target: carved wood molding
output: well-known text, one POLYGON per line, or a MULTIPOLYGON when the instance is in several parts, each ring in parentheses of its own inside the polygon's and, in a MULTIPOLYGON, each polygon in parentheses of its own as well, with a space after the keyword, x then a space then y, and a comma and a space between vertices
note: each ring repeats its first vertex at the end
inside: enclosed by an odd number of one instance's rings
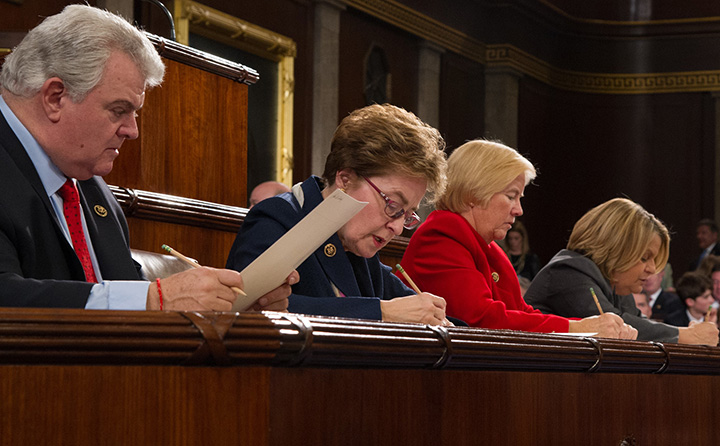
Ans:
POLYGON ((247 213, 247 209, 239 207, 171 195, 109 185, 111 191, 120 204, 126 216, 150 220, 160 221, 236 233, 239 229, 247 213))
POLYGON ((254 69, 213 55, 146 32, 145 34, 152 42, 161 56, 172 60, 228 78, 241 83, 252 84, 256 83, 259 78, 259 74, 254 69))
POLYGON ((393 0, 343 0, 345 4, 393 25, 410 33, 437 44, 447 49, 462 55, 470 59, 481 63, 485 63, 485 44, 470 36, 401 4, 393 0))
POLYGON ((495 370, 627 373, 658 373, 720 375, 720 349, 701 346, 687 346, 637 341, 625 341, 521 332, 454 327, 448 328, 421 325, 306 316, 286 313, 205 313, 113 311, 62 309, 8 309, 0 310, 0 364, 73 364, 186 365, 241 365, 375 368, 495 370))

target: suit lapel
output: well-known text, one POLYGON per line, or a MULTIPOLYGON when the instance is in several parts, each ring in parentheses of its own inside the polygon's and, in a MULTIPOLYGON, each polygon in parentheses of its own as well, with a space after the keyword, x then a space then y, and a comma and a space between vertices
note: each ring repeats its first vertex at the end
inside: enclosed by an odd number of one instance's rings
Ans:
POLYGON ((315 254, 318 259, 323 270, 331 282, 346 296, 358 296, 362 295, 359 288, 352 266, 337 234, 333 234, 333 236, 329 239, 317 250, 315 254), (333 245, 333 249, 325 249, 329 245, 333 245), (329 255, 330 251, 334 252, 334 255, 329 255))
MULTIPOLYGON (((314 255, 320 264, 325 274, 332 283, 346 296, 361 296, 355 275, 337 233, 335 233, 327 240, 315 251, 314 255)), ((313 177, 302 184, 305 201, 300 213, 302 219, 309 213, 308 209, 315 209, 323 200, 319 185, 313 177)))
POLYGON ((35 192, 41 200, 50 216, 56 224, 59 231, 61 226, 49 200, 47 193, 37 172, 34 165, 31 160, 26 151, 8 124, 4 117, 0 113, 0 131, 4 136, 1 143, 8 154, 30 184, 35 192))
POLYGON ((78 182, 81 202, 88 230, 103 278, 107 280, 116 280, 120 279, 135 280, 139 278, 128 249, 127 242, 119 225, 118 219, 98 183, 98 179, 92 178, 88 180, 78 182))

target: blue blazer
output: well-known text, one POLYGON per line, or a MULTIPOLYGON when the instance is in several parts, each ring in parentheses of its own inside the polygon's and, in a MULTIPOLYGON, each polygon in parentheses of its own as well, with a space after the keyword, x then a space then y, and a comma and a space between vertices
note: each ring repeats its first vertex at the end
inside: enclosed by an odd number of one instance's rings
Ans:
MULTIPOLYGON (((26 151, 0 113, 0 307, 59 307, 84 308, 93 284, 85 282, 84 272, 72 246, 64 236, 59 222, 40 179, 26 151)), ((140 280, 139 265, 132 260, 128 243, 128 228, 120 207, 105 183, 99 176, 78 183, 81 203, 101 272, 104 280, 140 280), (105 216, 93 211, 97 204, 108 210, 105 216)))
MULTIPOLYGON (((381 263, 377 255, 367 259, 344 251, 338 235, 334 234, 297 268, 301 280, 294 286, 289 299, 289 311, 296 313, 381 320, 380 300, 416 294, 392 274, 391 268, 381 263), (331 284, 332 283, 347 297, 336 297, 331 284), (327 248, 331 244, 335 250, 327 248)), ((301 185, 305 203, 301 206, 291 191, 262 201, 250 210, 231 248, 226 267, 240 271, 244 268, 322 202, 320 178, 312 176, 301 185)))

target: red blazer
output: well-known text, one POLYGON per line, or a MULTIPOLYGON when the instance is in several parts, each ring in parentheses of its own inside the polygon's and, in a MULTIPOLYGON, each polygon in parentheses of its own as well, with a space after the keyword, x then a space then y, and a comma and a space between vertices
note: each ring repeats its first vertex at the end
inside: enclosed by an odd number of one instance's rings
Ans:
POLYGON ((526 304, 522 297, 517 275, 503 250, 494 242, 488 244, 482 238, 461 215, 449 211, 434 211, 412 236, 402 261, 402 266, 422 291, 441 296, 447 300, 447 315, 464 320, 471 326, 484 328, 522 330, 536 332, 568 332, 569 319, 553 315, 546 315, 526 304))

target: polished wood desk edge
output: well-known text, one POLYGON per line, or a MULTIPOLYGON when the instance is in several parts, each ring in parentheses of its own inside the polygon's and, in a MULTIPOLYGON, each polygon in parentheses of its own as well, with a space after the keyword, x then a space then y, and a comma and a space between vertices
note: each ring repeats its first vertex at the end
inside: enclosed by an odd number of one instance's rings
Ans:
POLYGON ((454 327, 448 328, 423 325, 309 316, 287 313, 208 313, 141 311, 105 311, 61 309, 2 308, 0 312, 0 364, 109 365, 155 365, 316 367, 523 371, 552 372, 655 373, 720 375, 720 348, 604 339, 547 334, 454 327))
POLYGON ((257 71, 249 67, 213 55, 161 37, 151 33, 145 32, 145 34, 153 44, 160 55, 163 57, 228 78, 240 83, 253 84, 259 80, 259 75, 257 71))
MULTIPOLYGON (((248 209, 242 207, 234 206, 160 193, 109 185, 111 191, 120 204, 126 216, 149 220, 167 222, 228 232, 237 233, 247 214, 248 209)), ((382 249, 382 253, 401 257, 408 245, 409 238, 401 236, 396 236, 382 249)))

